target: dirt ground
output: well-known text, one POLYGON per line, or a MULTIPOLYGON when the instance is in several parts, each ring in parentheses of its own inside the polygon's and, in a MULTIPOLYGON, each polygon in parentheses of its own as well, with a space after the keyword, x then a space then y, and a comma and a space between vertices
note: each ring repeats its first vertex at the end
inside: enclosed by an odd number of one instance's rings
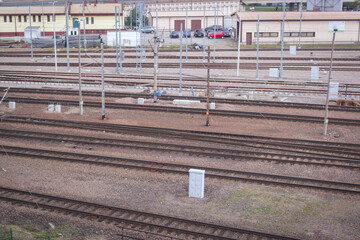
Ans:
MULTIPOLYGON (((358 206, 360 196, 305 189, 300 189, 222 180, 205 179, 205 197, 201 199, 188 198, 188 176, 89 165, 9 156, 0 156, 0 178, 1 186, 94 202, 104 204, 181 217, 237 227, 254 229, 306 239, 360 239, 360 210, 358 206)), ((9 110, 5 104, 0 106, 3 116, 12 115, 93 121, 112 123, 233 133, 267 136, 322 140, 350 143, 360 143, 360 131, 359 127, 329 125, 329 134, 325 139, 322 135, 322 124, 276 121, 264 119, 254 119, 219 117, 211 117, 211 127, 205 127, 205 116, 185 114, 162 113, 107 109, 105 121, 101 121, 101 109, 85 108, 83 117, 78 114, 79 108, 63 106, 62 113, 47 112, 47 106, 23 104, 17 104, 16 110, 9 110)), ((29 141, 8 138, 0 140, 2 146, 11 145, 123 157, 190 164, 197 166, 214 166, 240 170, 299 176, 360 183, 359 171, 351 170, 256 162, 247 160, 239 161, 192 156, 155 151, 142 151, 131 149, 117 149, 98 146, 78 146, 75 150, 72 144, 51 142, 29 141)), ((53 239, 119 239, 118 235, 121 230, 116 226, 93 222, 89 220, 12 205, 0 201, 0 223, 7 229, 11 226, 15 226, 19 229, 32 229, 47 232, 47 223, 51 222, 58 226, 59 232, 51 232, 53 239)), ((125 139, 145 139, 155 142, 176 142, 178 141, 159 138, 150 138, 120 134, 69 129, 57 127, 41 127, 30 124, 19 125, 1 122, 0 128, 46 132, 125 139)), ((188 144, 206 145, 206 142, 188 142, 188 144)))

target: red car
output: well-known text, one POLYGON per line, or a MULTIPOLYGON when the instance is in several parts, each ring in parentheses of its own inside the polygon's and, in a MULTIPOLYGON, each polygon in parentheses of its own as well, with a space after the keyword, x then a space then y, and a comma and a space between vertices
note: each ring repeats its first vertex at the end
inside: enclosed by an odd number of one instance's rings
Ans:
MULTIPOLYGON (((224 35, 224 31, 215 31, 215 38, 222 38, 223 40, 225 33, 224 35)), ((214 37, 214 31, 213 33, 212 31, 208 33, 208 37, 209 39, 213 39, 214 37)))

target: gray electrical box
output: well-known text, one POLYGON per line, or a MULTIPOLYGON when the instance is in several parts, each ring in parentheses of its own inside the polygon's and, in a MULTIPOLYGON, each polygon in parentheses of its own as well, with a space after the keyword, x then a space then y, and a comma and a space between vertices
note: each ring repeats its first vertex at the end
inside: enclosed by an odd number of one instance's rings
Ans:
POLYGON ((203 198, 204 196, 204 184, 205 170, 191 169, 189 171, 189 197, 199 198, 203 198))
POLYGON ((319 78, 319 67, 311 67, 311 80, 318 80, 319 78))

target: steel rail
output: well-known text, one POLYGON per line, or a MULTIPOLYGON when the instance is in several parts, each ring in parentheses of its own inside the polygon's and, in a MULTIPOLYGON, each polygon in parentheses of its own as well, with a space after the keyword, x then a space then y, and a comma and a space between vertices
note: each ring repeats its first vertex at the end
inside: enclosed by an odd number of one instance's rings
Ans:
MULTIPOLYGON (((330 61, 330 58, 318 57, 285 57, 282 59, 289 61, 307 61, 305 65, 314 65, 307 62, 311 60, 318 61, 330 61)), ((30 57, 30 55, 24 54, 19 54, 15 52, 8 54, 4 54, 0 52, 0 57, 8 57, 12 58, 19 57, 30 57)), ((343 58, 339 57, 337 58, 333 58, 333 61, 354 62, 360 62, 360 58, 343 58)), ((179 56, 175 55, 163 55, 158 58, 160 59, 179 59, 179 56)), ((280 60, 280 57, 259 57, 259 60, 269 61, 276 60, 280 60)), ((236 60, 238 57, 226 56, 220 56, 216 59, 231 60, 236 60)), ((85 59, 86 57, 94 59, 96 58, 100 58, 100 55, 96 54, 97 55, 81 54, 85 59)), ((245 60, 256 60, 256 57, 247 57, 245 56, 240 59, 245 60)), ((40 54, 40 53, 35 56, 41 58, 45 57, 49 57, 49 54, 40 54)), ((199 56, 188 56, 188 59, 199 60, 199 56)), ((59 58, 65 58, 67 57, 66 53, 64 53, 56 56, 59 58)), ((110 58, 114 59, 117 57, 113 55, 105 55, 104 58, 110 58)), ((135 59, 137 55, 126 55, 126 58, 135 59)), ((77 58, 79 54, 70 55, 70 58, 77 58)), ((155 56, 150 55, 146 57, 152 59, 155 56)), ((186 55, 181 58, 186 59, 186 55)))
POLYGON ((269 239, 295 239, 295 238, 282 235, 278 235, 254 230, 238 228, 197 221, 169 216, 147 212, 95 203, 43 194, 32 192, 0 187, 0 200, 23 205, 29 205, 35 208, 42 208, 51 211, 56 211, 88 217, 97 220, 106 220, 113 223, 124 224, 131 227, 135 231, 142 230, 147 227, 156 237, 165 236, 158 232, 165 232, 168 237, 172 235, 185 235, 181 237, 176 236, 175 239, 192 238, 214 238, 223 240, 228 239, 238 239, 238 237, 263 237, 269 239))
POLYGON ((152 151, 156 150, 162 152, 172 152, 192 155, 230 159, 236 159, 242 161, 252 161, 273 162, 286 164, 290 163, 291 164, 310 165, 324 167, 335 167, 356 170, 356 169, 360 170, 360 158, 356 159, 336 157, 332 156, 319 156, 315 154, 306 153, 298 151, 297 154, 277 153, 260 151, 257 149, 252 151, 218 147, 204 147, 180 144, 161 143, 157 142, 156 146, 151 142, 145 141, 125 140, 72 135, 38 132, 12 130, 0 129, 0 138, 20 138, 22 141, 26 139, 51 142, 49 141, 57 141, 62 143, 69 142, 78 144, 96 146, 100 145, 110 147, 134 148, 144 150, 152 151))
MULTIPOLYGON (((271 107, 292 108, 309 109, 320 110, 324 110, 326 106, 319 104, 307 104, 303 103, 281 102, 268 101, 254 100, 232 99, 219 98, 211 97, 210 100, 219 103, 240 105, 261 106, 271 107)), ((36 94, 39 96, 38 94, 65 95, 75 95, 78 93, 74 90, 53 89, 31 88, 15 88, 11 87, 10 92, 15 93, 23 93, 36 94)), ((107 95, 108 98, 123 98, 127 97, 138 98, 152 98, 152 96, 148 94, 125 93, 117 92, 108 92, 107 95)), ((330 105, 328 110, 337 111, 356 112, 360 112, 360 107, 346 106, 338 106, 330 105)), ((83 91, 83 95, 86 96, 98 97, 102 94, 98 91, 83 91)), ((181 99, 194 100, 199 100, 205 103, 206 99, 203 97, 182 96, 181 99)), ((168 95, 163 95, 159 98, 162 100, 167 100, 171 101, 178 98, 178 96, 168 95)), ((0 88, 0 92, 1 90, 7 88, 0 88)))
MULTIPOLYGON (((236 63, 210 63, 209 66, 205 63, 184 63, 182 68, 193 69, 206 69, 207 67, 211 69, 236 69, 236 63)), ((25 66, 29 67, 34 66, 48 66, 48 63, 38 62, 0 62, 0 66, 25 66)), ((358 67, 358 64, 355 64, 354 67, 333 67, 331 71, 349 71, 356 72, 360 71, 360 67, 358 67)), ((291 64, 284 64, 284 70, 294 70, 292 71, 298 70, 305 71, 303 70, 310 71, 310 64, 308 67, 292 66, 287 66, 291 64)), ((174 63, 159 63, 159 68, 178 68, 178 64, 174 63)), ((99 64, 95 63, 82 63, 81 67, 96 68, 100 68, 99 64)), ((242 64, 240 68, 243 69, 256 69, 255 64, 242 64)), ((123 63, 123 68, 135 68, 136 63, 123 63)), ((154 68, 154 63, 142 63, 144 68, 154 68)), ((270 65, 262 64, 258 69, 264 70, 268 70, 269 66, 276 66, 274 65, 270 65)), ((107 63, 103 66, 108 67, 115 67, 116 63, 107 63)), ((58 67, 63 67, 67 66, 67 63, 58 63, 58 67)), ((70 67, 78 67, 78 63, 70 63, 70 67)), ((321 68, 327 71, 329 70, 329 66, 325 65, 321 68)))
POLYGON ((113 157, 100 155, 95 155, 60 151, 18 147, 3 145, 3 147, 0 151, 3 154, 31 158, 39 158, 47 160, 65 161, 72 162, 117 167, 132 169, 137 169, 149 171, 175 174, 188 175, 188 171, 192 168, 206 170, 206 178, 213 178, 255 183, 260 184, 267 184, 292 187, 298 187, 355 194, 360 194, 360 184, 336 181, 322 180, 310 178, 298 177, 283 175, 268 174, 255 172, 242 171, 208 167, 195 165, 180 164, 164 162, 126 158, 113 157))
MULTIPOLYGON (((221 116, 232 117, 253 118, 257 118, 269 120, 274 120, 291 121, 313 123, 321 123, 323 119, 320 117, 297 115, 275 114, 271 113, 251 112, 239 111, 217 110, 212 110, 212 115, 221 116)), ((204 114, 205 109, 197 108, 184 108, 164 106, 143 105, 131 104, 112 103, 108 102, 107 104, 107 108, 111 108, 131 110, 145 111, 168 112, 178 113, 195 114, 204 114)), ((15 101, 19 103, 34 104, 39 104, 60 103, 63 105, 74 106, 78 104, 78 102, 71 100, 49 99, 29 98, 11 97, 7 97, 6 101, 15 101)), ((329 123, 332 124, 352 126, 360 126, 360 120, 356 119, 334 118, 329 118, 329 123)), ((84 107, 101 107, 101 103, 98 102, 84 101, 84 107)))
POLYGON ((131 134, 156 137, 159 136, 167 138, 175 138, 195 140, 204 141, 205 138, 207 142, 235 145, 258 146, 262 147, 267 146, 283 147, 295 149, 312 150, 318 150, 324 152, 342 154, 350 153, 358 156, 360 153, 360 144, 355 144, 351 143, 296 139, 287 138, 269 137, 253 135, 233 134, 229 133, 213 132, 189 130, 172 128, 164 128, 140 126, 94 122, 79 121, 29 117, 5 115, 0 118, 1 122, 42 125, 62 127, 78 128, 92 130, 97 130, 110 132, 131 134))
MULTIPOLYGON (((325 48, 300 48, 302 49, 297 49, 297 51, 307 52, 307 51, 311 52, 324 51, 331 51, 331 49, 325 48)), ((349 52, 360 51, 360 48, 335 48, 334 51, 342 51, 349 52)), ((259 51, 280 51, 280 48, 260 48, 259 51)), ((179 49, 159 49, 159 52, 179 52, 179 49)), ((235 50, 233 49, 216 49, 217 52, 232 52, 235 50)), ((37 54, 44 53, 52 53, 52 51, 42 50, 38 50, 33 52, 37 54)), ((115 53, 115 49, 104 49, 104 52, 111 53, 115 53)), ((256 51, 256 49, 246 48, 242 48, 241 51, 256 51)), ((17 53, 26 54, 30 54, 30 50, 28 51, 20 51, 20 50, 15 52, 17 53)), ((100 51, 96 50, 88 49, 87 52, 90 53, 97 53, 100 51)), ((133 52, 133 53, 137 52, 135 50, 127 49, 126 48, 125 53, 133 52)), ((5 53, 13 54, 15 51, 5 51, 5 53)), ((59 53, 66 53, 66 51, 60 49, 59 53)), ((146 49, 146 52, 152 53, 151 49, 146 49)), ((70 51, 71 53, 75 53, 77 51, 71 50, 70 51)))

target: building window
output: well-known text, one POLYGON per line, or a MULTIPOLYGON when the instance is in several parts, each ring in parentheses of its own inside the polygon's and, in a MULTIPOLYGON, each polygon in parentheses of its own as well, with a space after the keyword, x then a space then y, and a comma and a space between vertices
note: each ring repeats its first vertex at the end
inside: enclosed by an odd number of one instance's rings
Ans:
POLYGON ((53 19, 52 17, 53 22, 56 22, 56 15, 53 15, 53 19))
POLYGON ((91 17, 91 24, 94 24, 94 17, 91 17))
MULTIPOLYGON (((278 32, 259 32, 259 38, 262 37, 278 37, 278 32)), ((257 37, 257 32, 254 32, 254 37, 257 37)))
POLYGON ((307 37, 315 37, 315 32, 307 32, 306 35, 307 33, 307 37))
POLYGON ((86 24, 89 24, 89 19, 90 18, 86 17, 86 24))
POLYGON ((19 14, 18 18, 18 22, 21 22, 21 16, 19 14))
POLYGON ((50 15, 47 15, 47 22, 50 22, 50 15))
POLYGON ((4 16, 4 22, 7 22, 7 16, 4 16))
POLYGON ((28 16, 24 15, 24 22, 27 22, 27 17, 28 16))
POLYGON ((12 16, 9 16, 9 22, 12 22, 12 16))
MULTIPOLYGON (((300 33, 299 35, 299 32, 284 32, 284 37, 299 37, 300 33)), ((301 32, 301 37, 315 37, 315 32, 301 32)))
POLYGON ((33 15, 33 22, 36 22, 36 17, 37 16, 33 15))
POLYGON ((38 22, 41 22, 41 15, 38 15, 38 22))

